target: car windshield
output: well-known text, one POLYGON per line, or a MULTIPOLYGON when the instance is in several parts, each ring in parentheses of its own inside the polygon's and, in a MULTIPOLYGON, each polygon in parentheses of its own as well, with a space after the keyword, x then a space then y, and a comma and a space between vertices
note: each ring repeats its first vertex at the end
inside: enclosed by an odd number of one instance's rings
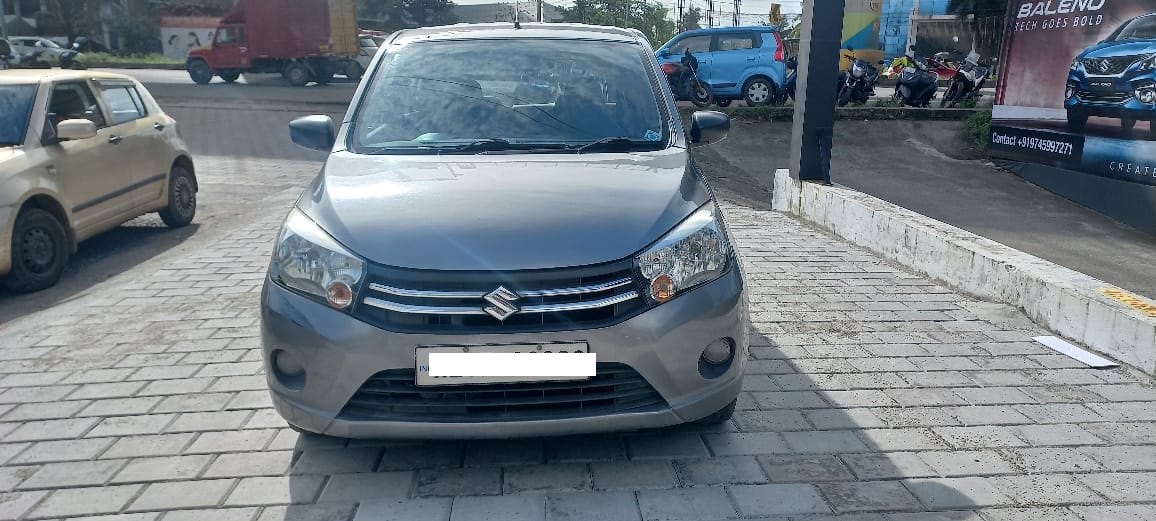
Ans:
POLYGON ((35 85, 0 85, 0 146, 15 146, 23 143, 33 103, 35 91, 35 85))
POLYGON ((1135 19, 1123 27, 1115 39, 1116 41, 1138 39, 1156 39, 1156 16, 1147 16, 1135 19))
POLYGON ((45 39, 40 39, 42 40, 38 40, 38 45, 49 48, 59 49, 62 47, 54 41, 45 39))
POLYGON ((611 141, 618 150, 650 150, 664 148, 669 140, 669 127, 643 48, 633 43, 592 41, 508 39, 504 40, 464 40, 412 43, 388 52, 355 117, 351 148, 358 153, 480 152, 498 150, 587 150, 592 143, 602 147, 611 141))

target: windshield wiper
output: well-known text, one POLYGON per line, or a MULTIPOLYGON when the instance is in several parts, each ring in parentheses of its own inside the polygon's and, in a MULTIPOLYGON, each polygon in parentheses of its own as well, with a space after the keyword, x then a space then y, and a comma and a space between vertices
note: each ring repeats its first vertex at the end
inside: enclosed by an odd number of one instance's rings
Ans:
POLYGON ((481 152, 515 150, 523 151, 536 150, 556 150, 565 149, 567 145, 560 143, 519 143, 499 138, 487 138, 478 140, 468 143, 459 145, 447 146, 438 146, 437 149, 442 150, 448 150, 458 152, 469 152, 474 151, 481 152))
POLYGON ((573 146, 573 149, 579 153, 590 151, 591 149, 614 150, 627 150, 644 147, 648 149, 657 148, 662 146, 661 142, 657 141, 641 140, 620 136, 603 138, 589 143, 573 146))

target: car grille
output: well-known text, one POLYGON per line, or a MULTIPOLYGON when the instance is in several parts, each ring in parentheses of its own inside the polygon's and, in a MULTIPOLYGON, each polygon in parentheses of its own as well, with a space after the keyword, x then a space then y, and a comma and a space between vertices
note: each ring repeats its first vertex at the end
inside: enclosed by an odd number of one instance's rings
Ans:
POLYGON ((1077 97, 1082 101, 1092 103, 1109 103, 1118 104, 1125 103, 1134 96, 1129 92, 1117 92, 1113 91, 1103 92, 1097 92, 1078 90, 1077 97))
POLYGON ((646 412, 667 409, 668 405, 653 387, 631 367, 617 363, 597 363, 596 375, 584 381, 572 381, 421 387, 415 385, 414 369, 394 369, 375 374, 359 389, 342 410, 339 419, 351 421, 414 421, 443 422, 524 421, 586 417, 625 412, 646 412))
POLYGON ((634 280, 632 260, 589 267, 511 272, 466 272, 411 270, 379 267, 371 269, 354 314, 359 319, 391 331, 417 333, 503 333, 582 329, 612 325, 637 314, 647 307, 634 280), (513 313, 503 317, 502 310, 513 313))
POLYGON ((1094 75, 1117 75, 1122 73, 1133 63, 1145 57, 1143 54, 1139 56, 1128 56, 1101 58, 1088 58, 1083 60, 1084 67, 1087 72, 1094 75))

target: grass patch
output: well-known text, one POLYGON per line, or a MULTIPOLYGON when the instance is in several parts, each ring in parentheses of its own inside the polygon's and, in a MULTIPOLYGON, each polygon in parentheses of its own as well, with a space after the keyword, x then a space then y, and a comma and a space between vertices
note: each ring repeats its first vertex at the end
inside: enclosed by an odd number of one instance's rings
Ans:
POLYGON ((148 54, 123 56, 107 53, 101 53, 83 53, 79 60, 87 64, 97 63, 135 64, 146 65, 174 65, 183 64, 185 60, 180 60, 167 57, 161 54, 148 54))
POLYGON ((965 131, 967 143, 971 152, 979 157, 986 157, 988 144, 990 136, 991 111, 980 111, 974 113, 967 119, 965 131))

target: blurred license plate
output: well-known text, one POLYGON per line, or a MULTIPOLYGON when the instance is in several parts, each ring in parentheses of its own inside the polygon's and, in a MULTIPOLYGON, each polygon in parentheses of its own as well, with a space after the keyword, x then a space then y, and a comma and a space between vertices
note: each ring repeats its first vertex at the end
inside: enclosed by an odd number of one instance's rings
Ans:
POLYGON ((594 375, 595 357, 586 343, 549 343, 508 345, 419 347, 416 351, 415 384, 419 386, 432 386, 473 384, 584 380, 594 375), (443 377, 437 374, 450 374, 443 377))

